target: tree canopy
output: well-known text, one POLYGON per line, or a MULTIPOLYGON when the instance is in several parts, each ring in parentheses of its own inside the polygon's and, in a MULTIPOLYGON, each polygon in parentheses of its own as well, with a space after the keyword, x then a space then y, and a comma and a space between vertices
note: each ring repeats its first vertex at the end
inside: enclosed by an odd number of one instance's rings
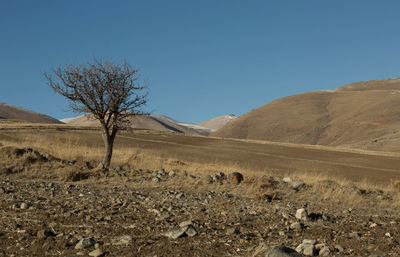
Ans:
POLYGON ((147 103, 147 86, 139 84, 138 77, 138 71, 125 61, 121 64, 115 64, 109 61, 99 61, 94 59, 93 63, 82 64, 78 65, 69 64, 53 69, 48 73, 44 73, 49 86, 57 93, 65 97, 69 100, 71 109, 76 112, 81 113, 90 113, 94 119, 99 121, 103 130, 103 136, 106 148, 106 153, 104 157, 103 164, 105 167, 109 167, 111 159, 114 140, 117 133, 120 129, 126 127, 129 123, 128 116, 144 114, 142 107, 147 103))

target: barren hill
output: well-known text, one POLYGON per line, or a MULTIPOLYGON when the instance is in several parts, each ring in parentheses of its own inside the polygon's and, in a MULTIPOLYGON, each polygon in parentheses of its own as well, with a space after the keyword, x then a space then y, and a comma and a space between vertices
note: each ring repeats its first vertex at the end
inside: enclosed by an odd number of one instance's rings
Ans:
POLYGON ((246 139, 266 140, 271 141, 322 145, 337 146, 372 150, 393 151, 400 151, 400 79, 390 79, 365 82, 359 82, 343 86, 335 90, 328 90, 305 93, 282 98, 260 107, 238 118, 215 133, 216 136, 246 139))
MULTIPOLYGON (((170 131, 174 132, 187 134, 192 135, 208 135, 211 131, 211 129, 206 128, 195 125, 196 124, 183 123, 176 121, 166 116, 158 115, 145 115, 141 116, 134 116, 131 118, 131 123, 133 128, 137 128, 154 130, 161 131, 170 131)), ((70 125, 81 126, 99 126, 98 121, 93 119, 88 118, 88 114, 74 118, 64 119, 63 121, 70 125)))
POLYGON ((221 128, 227 124, 237 118, 236 117, 236 116, 232 114, 227 114, 229 115, 223 115, 197 124, 197 125, 215 130, 215 131, 221 128))
POLYGON ((36 123, 63 123, 58 120, 46 115, 35 112, 4 103, 0 102, 0 119, 6 119, 24 121, 36 123))

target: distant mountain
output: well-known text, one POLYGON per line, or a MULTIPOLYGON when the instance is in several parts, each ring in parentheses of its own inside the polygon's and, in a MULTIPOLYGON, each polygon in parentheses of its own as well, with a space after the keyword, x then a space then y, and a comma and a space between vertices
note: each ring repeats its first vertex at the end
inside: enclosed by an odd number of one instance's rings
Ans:
POLYGON ((362 149, 388 151, 400 151, 400 79, 388 79, 363 82, 349 84, 334 90, 322 90, 285 97, 277 100, 253 110, 229 123, 214 134, 216 136, 236 138, 307 144, 337 146, 362 149))
MULTIPOLYGON (((166 116, 158 115, 142 115, 138 116, 134 116, 130 118, 131 123, 133 128, 138 128, 155 130, 162 131, 170 131, 187 134, 194 135, 208 135, 213 130, 206 128, 202 127, 192 124, 182 123, 174 120, 166 116)), ((88 118, 91 116, 85 115, 74 118, 63 119, 64 122, 70 125, 83 126, 99 126, 99 122, 96 120, 88 118)))
POLYGON ((62 123, 62 122, 49 116, 18 107, 1 102, 0 103, 0 119, 4 119, 17 120, 35 123, 48 123, 53 124, 62 123))
POLYGON ((223 115, 197 124, 197 125, 208 128, 212 129, 215 131, 219 130, 221 128, 227 124, 231 122, 237 118, 236 116, 232 114, 227 114, 229 115, 223 115))
MULTIPOLYGON (((192 123, 180 122, 173 119, 167 116, 161 115, 145 115, 141 116, 132 116, 131 121, 132 127, 137 128, 148 129, 162 131, 170 131, 192 135, 207 135, 216 131, 220 127, 234 119, 236 117, 233 115, 224 115, 198 124, 192 123)), ((62 121, 70 125, 83 126, 99 126, 98 121, 89 118, 89 115, 83 115, 78 117, 72 118, 62 119, 62 121)))

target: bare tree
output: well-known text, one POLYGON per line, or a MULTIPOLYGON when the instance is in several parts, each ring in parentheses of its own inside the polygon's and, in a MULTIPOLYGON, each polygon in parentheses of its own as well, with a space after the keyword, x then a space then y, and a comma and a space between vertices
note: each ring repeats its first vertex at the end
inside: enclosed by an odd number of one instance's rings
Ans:
POLYGON ((94 59, 93 63, 77 65, 68 64, 64 66, 60 66, 49 73, 43 73, 47 80, 47 84, 57 93, 67 98, 70 102, 70 107, 74 112, 83 113, 90 113, 92 117, 100 122, 102 130, 105 147, 105 153, 103 163, 104 167, 108 168, 111 161, 114 141, 118 131, 129 124, 128 116, 144 114, 142 108, 147 102, 147 87, 142 85, 138 81, 138 71, 125 61, 121 64, 115 64, 109 61, 98 61, 94 59))

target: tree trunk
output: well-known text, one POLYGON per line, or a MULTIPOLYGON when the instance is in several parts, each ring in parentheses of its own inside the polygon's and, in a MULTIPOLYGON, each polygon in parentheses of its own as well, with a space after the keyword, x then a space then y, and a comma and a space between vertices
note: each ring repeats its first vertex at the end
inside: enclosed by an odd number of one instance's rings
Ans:
POLYGON ((103 138, 105 146, 105 154, 102 162, 105 168, 109 168, 110 166, 112 156, 114 140, 116 135, 117 131, 116 129, 113 129, 111 133, 106 129, 104 129, 103 134, 103 138))

